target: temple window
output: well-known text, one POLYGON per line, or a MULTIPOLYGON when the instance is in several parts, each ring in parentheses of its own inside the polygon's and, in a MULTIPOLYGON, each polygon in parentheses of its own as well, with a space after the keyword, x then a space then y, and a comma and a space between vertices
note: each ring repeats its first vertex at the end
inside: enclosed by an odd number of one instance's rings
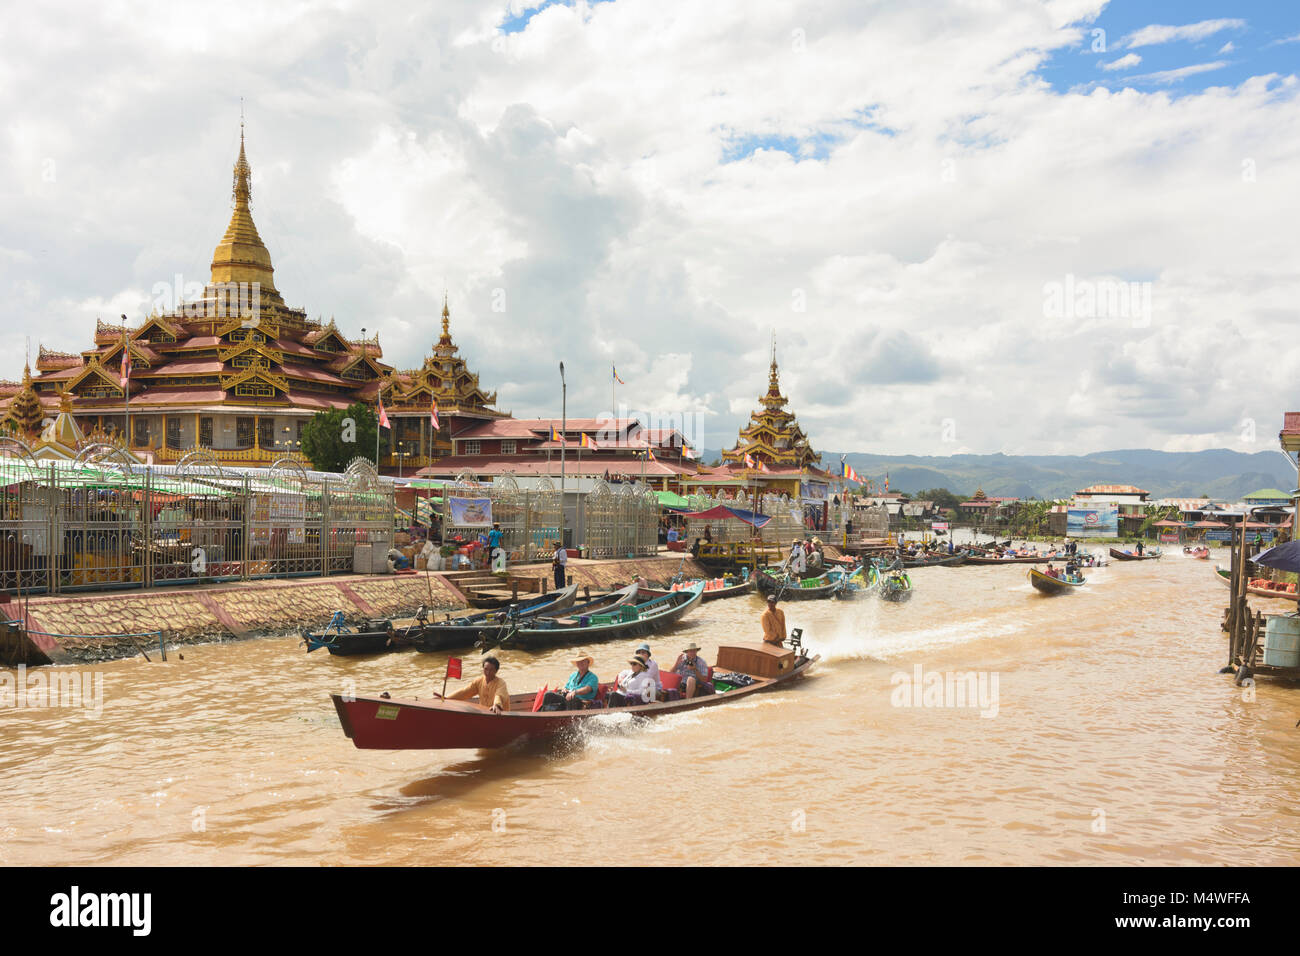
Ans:
POLYGON ((181 420, 174 416, 166 417, 166 444, 168 449, 178 450, 182 449, 181 420))
POLYGON ((213 447, 213 436, 214 432, 213 423, 213 418, 209 417, 204 417, 200 419, 198 445, 209 448, 213 447))
POLYGON ((236 420, 236 448, 241 449, 252 448, 254 441, 254 424, 255 420, 251 417, 238 417, 236 420))
POLYGON ((259 446, 263 449, 272 449, 275 445, 275 437, 274 418, 270 417, 260 417, 257 422, 258 442, 259 446))
POLYGON ((131 419, 133 436, 132 447, 148 447, 150 439, 149 419, 141 417, 135 417, 131 419))
POLYGON ((481 454, 481 441, 466 441, 463 446, 463 454, 470 455, 477 455, 481 454))
POLYGON ((516 440, 503 440, 501 443, 501 453, 507 455, 512 455, 516 454, 516 440))

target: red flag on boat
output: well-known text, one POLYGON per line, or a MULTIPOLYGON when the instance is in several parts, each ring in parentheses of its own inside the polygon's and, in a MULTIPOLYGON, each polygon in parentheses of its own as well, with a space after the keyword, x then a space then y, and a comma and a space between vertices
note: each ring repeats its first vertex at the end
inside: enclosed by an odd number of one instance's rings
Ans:
POLYGON ((541 709, 545 697, 548 691, 548 685, 544 685, 544 687, 537 692, 532 708, 532 712, 537 712, 541 709))
POLYGON ((447 678, 461 679, 461 659, 455 658, 449 658, 447 666, 447 678))

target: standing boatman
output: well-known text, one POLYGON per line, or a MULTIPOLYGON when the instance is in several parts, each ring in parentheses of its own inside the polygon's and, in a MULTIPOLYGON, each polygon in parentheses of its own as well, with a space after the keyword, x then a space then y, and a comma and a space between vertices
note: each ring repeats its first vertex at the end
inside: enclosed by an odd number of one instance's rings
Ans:
POLYGON ((767 595, 767 608, 761 618, 764 643, 779 646, 783 645, 786 632, 786 624, 784 612, 777 607, 777 596, 774 592, 767 595))

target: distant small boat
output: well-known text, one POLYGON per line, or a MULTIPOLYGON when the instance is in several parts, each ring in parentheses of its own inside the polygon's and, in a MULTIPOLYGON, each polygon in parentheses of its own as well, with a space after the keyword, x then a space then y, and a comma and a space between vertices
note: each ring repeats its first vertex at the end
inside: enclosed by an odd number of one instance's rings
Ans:
POLYGON ((972 555, 966 558, 964 563, 982 565, 997 565, 1017 563, 1045 563, 1055 560, 1061 560, 1062 556, 1052 553, 1053 554, 1001 557, 972 555))
POLYGON ((1029 569, 1028 574, 1031 585, 1037 590, 1045 594, 1052 595, 1068 593, 1085 585, 1085 579, 1079 576, 1073 578, 1063 577, 1054 577, 1036 569, 1029 569))
POLYGON ((1184 547, 1183 552, 1185 555, 1204 560, 1208 560, 1210 556, 1210 552, 1208 547, 1199 547, 1195 548, 1189 547, 1184 547))
POLYGON ((751 592, 755 586, 755 579, 751 577, 747 580, 729 585, 724 583, 722 587, 712 588, 707 588, 707 581, 700 579, 694 579, 680 583, 676 588, 655 588, 641 585, 638 592, 640 596, 649 599, 667 596, 677 591, 688 589, 698 583, 706 583, 706 588, 703 594, 702 601, 709 602, 742 595, 751 592))
POLYGON ((909 575, 904 572, 894 572, 881 577, 879 587, 879 595, 884 600, 899 603, 910 600, 914 589, 909 575))
POLYGON ((1135 552, 1124 551, 1111 546, 1108 553, 1117 560, 1126 561, 1153 560, 1158 559, 1162 556, 1162 552, 1158 549, 1145 550, 1143 554, 1138 554, 1135 552))
POLYGON ((827 572, 817 577, 799 580, 789 579, 777 571, 759 568, 755 574, 758 589, 764 593, 776 593, 781 601, 797 601, 821 599, 833 597, 844 585, 843 579, 833 578, 827 572))

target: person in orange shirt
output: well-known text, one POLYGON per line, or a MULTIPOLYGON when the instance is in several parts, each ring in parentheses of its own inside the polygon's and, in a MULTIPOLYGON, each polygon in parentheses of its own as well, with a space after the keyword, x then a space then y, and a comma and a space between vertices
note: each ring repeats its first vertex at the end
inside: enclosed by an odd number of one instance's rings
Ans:
MULTIPOLYGON (((496 676, 499 670, 499 660, 490 656, 483 659, 483 675, 446 698, 450 700, 466 700, 476 696, 478 705, 488 708, 494 715, 510 710, 509 693, 505 681, 496 676)), ((441 694, 435 692, 433 696, 441 698, 441 694)))
POLYGON ((767 609, 763 614, 761 620, 763 631, 763 639, 765 643, 781 646, 785 642, 786 624, 784 612, 777 607, 777 597, 775 593, 767 595, 767 609))

